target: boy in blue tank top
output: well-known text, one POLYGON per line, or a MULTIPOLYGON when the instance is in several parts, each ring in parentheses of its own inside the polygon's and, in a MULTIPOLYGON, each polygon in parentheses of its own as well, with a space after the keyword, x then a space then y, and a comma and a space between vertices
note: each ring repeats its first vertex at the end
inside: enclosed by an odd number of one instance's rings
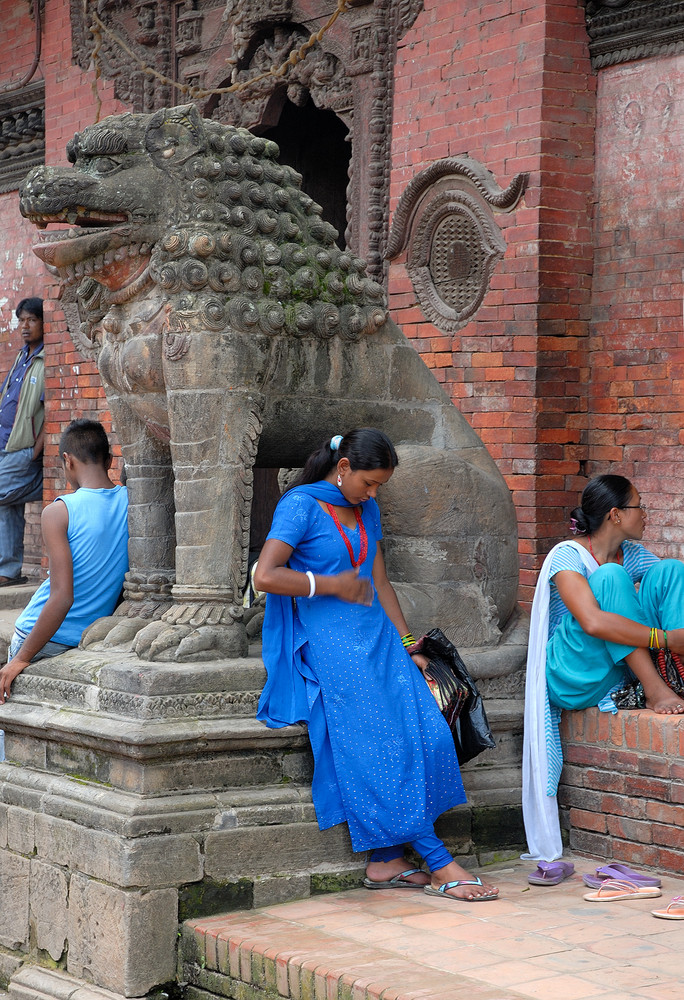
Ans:
POLYGON ((119 599, 128 565, 128 497, 126 488, 111 482, 108 474, 112 460, 108 438, 101 423, 81 418, 70 423, 60 439, 59 453, 67 483, 75 491, 59 497, 42 511, 41 526, 49 562, 49 576, 40 586, 16 621, 14 635, 8 651, 8 662, 0 671, 0 705, 9 697, 12 682, 30 662, 57 654, 78 645, 84 630, 100 617, 111 615, 119 599))

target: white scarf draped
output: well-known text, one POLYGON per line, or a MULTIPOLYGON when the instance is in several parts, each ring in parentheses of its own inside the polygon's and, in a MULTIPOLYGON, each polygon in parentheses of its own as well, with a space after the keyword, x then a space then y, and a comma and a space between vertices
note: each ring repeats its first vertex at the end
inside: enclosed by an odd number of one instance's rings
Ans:
POLYGON ((590 576, 599 566, 592 555, 578 542, 568 540, 555 545, 545 559, 537 582, 532 608, 526 674, 523 756, 522 795, 523 814, 528 850, 522 858, 550 861, 560 858, 563 850, 558 812, 557 794, 549 794, 549 757, 547 735, 547 721, 550 715, 546 677, 546 651, 549 635, 550 570, 554 554, 560 546, 571 546, 577 550, 590 576))

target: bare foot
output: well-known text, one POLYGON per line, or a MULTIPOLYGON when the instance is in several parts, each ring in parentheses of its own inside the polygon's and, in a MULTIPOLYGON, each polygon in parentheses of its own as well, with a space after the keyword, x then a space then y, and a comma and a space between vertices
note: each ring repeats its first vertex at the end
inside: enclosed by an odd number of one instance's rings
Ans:
MULTIPOLYGON (((463 868, 454 861, 431 874, 431 885, 433 889, 439 889, 444 883, 461 881, 467 883, 472 883, 477 877, 463 868)), ((489 898, 498 895, 499 888, 481 880, 481 884, 465 884, 445 890, 444 894, 465 900, 471 900, 479 898, 489 898)))
POLYGON ((658 692, 655 696, 651 697, 646 696, 646 707, 654 712, 658 714, 684 714, 684 700, 667 686, 664 692, 658 692))
POLYGON ((680 697, 658 676, 653 684, 649 682, 648 687, 643 682, 645 702, 647 708, 658 714, 684 714, 684 700, 680 697))
MULTIPOLYGON (((388 881, 395 876, 413 868, 415 866, 403 858, 398 858, 387 862, 369 862, 366 869, 366 877, 373 882, 383 882, 388 881)), ((421 886, 429 884, 430 878, 427 872, 420 871, 408 876, 404 881, 411 882, 421 886)))

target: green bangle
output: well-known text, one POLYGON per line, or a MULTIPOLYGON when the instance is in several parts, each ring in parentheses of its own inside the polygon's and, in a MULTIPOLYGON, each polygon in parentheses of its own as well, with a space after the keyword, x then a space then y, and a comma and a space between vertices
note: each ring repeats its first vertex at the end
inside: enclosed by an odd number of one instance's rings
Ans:
POLYGON ((411 633, 408 633, 400 638, 405 649, 415 644, 416 641, 414 637, 411 633))

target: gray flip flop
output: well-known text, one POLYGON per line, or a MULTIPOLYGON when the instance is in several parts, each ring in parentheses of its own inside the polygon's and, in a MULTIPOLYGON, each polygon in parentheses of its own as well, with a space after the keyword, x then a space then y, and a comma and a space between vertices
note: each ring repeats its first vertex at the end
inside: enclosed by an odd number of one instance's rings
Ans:
POLYGON ((408 881, 408 877, 413 874, 424 872, 419 868, 412 868, 399 873, 387 881, 374 881, 366 877, 363 881, 363 886, 370 890, 381 889, 410 889, 415 890, 424 888, 423 884, 408 881))

